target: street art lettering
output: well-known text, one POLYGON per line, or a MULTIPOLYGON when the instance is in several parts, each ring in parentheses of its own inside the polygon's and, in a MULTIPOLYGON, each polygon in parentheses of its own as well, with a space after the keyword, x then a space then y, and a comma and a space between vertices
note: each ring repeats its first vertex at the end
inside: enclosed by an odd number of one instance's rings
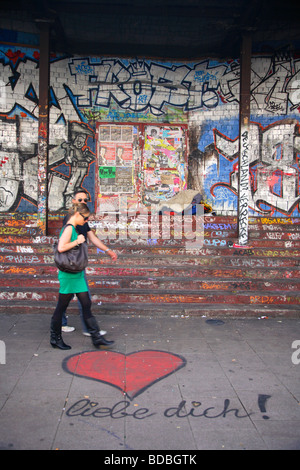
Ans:
POLYGON ((248 241, 248 216, 249 194, 249 158, 250 150, 249 133, 248 126, 243 125, 241 130, 240 157, 239 182, 239 207, 238 211, 239 221, 239 243, 242 245, 246 245, 248 241))
MULTIPOLYGON (((51 56, 51 74, 61 80, 52 79, 50 90, 49 164, 48 169, 50 212, 66 209, 75 186, 81 186, 90 193, 91 207, 95 206, 98 196, 95 186, 96 176, 96 127, 98 122, 182 123, 189 126, 190 135, 195 131, 196 138, 190 161, 195 163, 189 175, 188 187, 199 191, 207 202, 220 214, 237 214, 238 168, 238 125, 240 65, 238 60, 221 63, 209 59, 196 63, 160 63, 154 60, 132 60, 90 57, 71 58, 51 56)), ((251 108, 251 121, 249 131, 250 152, 249 199, 250 214, 273 217, 299 217, 299 162, 300 142, 299 125, 300 85, 299 58, 265 57, 252 57, 251 108)), ((46 149, 38 148, 38 135, 44 136, 44 129, 39 128, 38 113, 38 74, 39 52, 33 49, 1 45, 0 58, 0 212, 37 212, 38 181, 45 178, 45 167, 38 164, 38 154, 46 149)), ((136 164, 139 156, 122 144, 122 152, 136 164)), ((127 188, 129 180, 125 165, 123 178, 127 188)), ((169 184, 169 173, 166 179, 166 190, 169 184)))
POLYGON ((4 341, 0 340, 0 364, 4 364, 5 366, 6 362, 6 345, 4 341))
MULTIPOLYGON (((147 408, 140 407, 134 411, 127 409, 130 407, 131 403, 127 400, 120 401, 110 407, 107 406, 103 407, 99 406, 99 402, 96 402, 89 399, 81 399, 76 402, 67 409, 66 415, 70 417, 80 416, 82 417, 105 418, 119 419, 129 417, 140 420, 145 419, 157 414, 157 411, 152 412, 147 408)), ((187 418, 185 417, 214 419, 219 418, 226 418, 229 414, 233 414, 235 418, 241 419, 251 416, 253 412, 248 413, 237 408, 230 408, 230 399, 225 399, 222 407, 218 410, 216 410, 216 406, 210 406, 204 409, 200 408, 203 403, 192 400, 191 405, 187 404, 186 400, 182 400, 177 406, 166 408, 162 415, 166 418, 187 418)))
POLYGON ((78 401, 66 411, 67 416, 85 416, 83 417, 92 416, 98 418, 110 417, 113 419, 118 419, 126 417, 131 416, 136 419, 144 419, 148 417, 152 416, 157 413, 149 413, 149 409, 145 408, 140 408, 131 413, 125 410, 130 406, 130 402, 126 400, 118 402, 110 408, 108 407, 98 407, 99 403, 98 402, 94 402, 88 399, 83 399, 78 401))
MULTIPOLYGON (((266 404, 268 399, 272 397, 269 395, 260 394, 258 397, 258 404, 259 408, 262 413, 266 413, 266 404)), ((268 418, 269 420, 269 416, 265 415, 263 415, 263 419, 267 420, 268 418)))
MULTIPOLYGON (((259 123, 251 122, 247 141, 251 141, 251 152, 249 152, 250 176, 249 206, 259 213, 272 212, 278 208, 282 213, 291 214, 300 201, 298 155, 300 149, 300 142, 299 123, 295 120, 283 120, 264 128, 259 123)), ((215 146, 218 152, 231 162, 237 161, 238 139, 232 141, 215 129, 215 146)), ((238 191, 238 184, 237 180, 238 164, 232 166, 229 183, 218 182, 210 188, 214 196, 218 187, 227 188, 236 195, 238 191)), ((243 156, 242 154, 241 165, 243 172, 243 156)))
POLYGON ((291 357, 292 363, 295 365, 299 365, 300 363, 300 340, 294 340, 291 346, 294 349, 296 349, 296 351, 294 351, 291 357))
POLYGON ((215 410, 215 407, 209 407, 202 411, 198 410, 202 404, 201 402, 192 401, 192 406, 189 410, 186 406, 186 400, 181 401, 177 407, 171 407, 165 410, 164 415, 165 417, 172 418, 170 417, 184 418, 189 416, 197 418, 198 417, 204 417, 212 419, 221 417, 225 418, 229 413, 233 412, 235 417, 240 418, 245 418, 251 415, 253 413, 248 413, 239 415, 240 410, 236 408, 229 409, 230 403, 230 399, 225 399, 223 409, 218 414, 213 414, 212 410, 215 410))

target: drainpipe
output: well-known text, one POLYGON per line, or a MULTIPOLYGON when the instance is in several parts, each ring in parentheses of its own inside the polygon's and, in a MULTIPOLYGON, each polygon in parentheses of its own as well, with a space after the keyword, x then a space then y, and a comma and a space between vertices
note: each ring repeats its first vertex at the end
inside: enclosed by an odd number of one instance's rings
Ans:
POLYGON ((240 246, 246 246, 248 242, 248 237, 249 189, 249 163, 251 147, 250 136, 250 94, 251 72, 251 58, 252 42, 250 34, 244 33, 242 39, 240 58, 240 97, 239 120, 239 185, 238 208, 238 241, 240 246))
POLYGON ((39 73, 39 112, 38 135, 38 181, 37 212, 37 227, 41 235, 47 235, 48 231, 48 155, 49 133, 49 99, 50 77, 50 48, 49 44, 50 28, 49 20, 45 19, 46 20, 35 20, 39 23, 40 31, 40 50, 39 73))

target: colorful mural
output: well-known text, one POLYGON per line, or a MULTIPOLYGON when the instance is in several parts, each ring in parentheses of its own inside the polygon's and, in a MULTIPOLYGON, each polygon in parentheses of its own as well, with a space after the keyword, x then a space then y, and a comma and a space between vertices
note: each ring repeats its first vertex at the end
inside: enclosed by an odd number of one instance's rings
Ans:
POLYGON ((145 205, 157 204, 162 200, 168 199, 172 197, 182 190, 186 189, 185 172, 186 139, 184 127, 166 126, 149 126, 145 127, 144 136, 144 147, 143 158, 144 176, 143 201, 145 205))
MULTIPOLYGON (((128 60, 115 58, 51 56, 50 127, 48 178, 49 182, 49 210, 54 212, 67 208, 74 187, 79 186, 89 191, 92 209, 96 209, 100 194, 106 195, 113 178, 122 181, 122 187, 113 187, 116 193, 135 191, 132 171, 136 158, 143 158, 131 142, 122 140, 117 150, 112 140, 104 140, 106 150, 98 148, 97 126, 102 123, 124 124, 139 123, 151 126, 179 123, 188 127, 188 175, 186 182, 178 164, 172 178, 161 169, 156 172, 167 198, 174 193, 174 184, 179 189, 197 189, 217 214, 234 215, 237 210, 237 185, 239 128, 239 95, 240 69, 238 60, 221 63, 209 59, 196 63, 172 63, 149 60, 128 60), (97 150, 102 160, 97 161, 97 150)), ((286 217, 299 216, 299 161, 300 145, 299 122, 300 96, 300 59, 291 57, 252 57, 251 93, 250 160, 250 215, 286 217)), ((38 50, 2 45, 0 51, 0 212, 20 211, 32 213, 37 211, 38 171, 38 126, 39 54, 38 50)), ((153 170, 141 172, 141 188, 152 188, 153 170)), ((149 144, 147 136, 143 143, 146 152, 149 144)))

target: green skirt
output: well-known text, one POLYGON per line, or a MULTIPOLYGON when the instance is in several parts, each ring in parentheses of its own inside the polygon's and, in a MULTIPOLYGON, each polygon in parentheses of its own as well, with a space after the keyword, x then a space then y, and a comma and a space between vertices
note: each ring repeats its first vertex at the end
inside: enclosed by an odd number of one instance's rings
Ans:
POLYGON ((84 275, 84 271, 77 273, 68 273, 59 271, 58 278, 60 285, 59 293, 66 294, 74 294, 82 292, 88 292, 88 287, 84 275))

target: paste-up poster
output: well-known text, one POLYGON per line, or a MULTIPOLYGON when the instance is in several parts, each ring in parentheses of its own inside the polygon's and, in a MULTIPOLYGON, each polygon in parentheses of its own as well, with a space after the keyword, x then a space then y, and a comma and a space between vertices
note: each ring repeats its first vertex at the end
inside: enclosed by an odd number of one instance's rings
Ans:
POLYGON ((123 206, 120 201, 126 200, 127 209, 138 210, 153 204, 157 204, 172 197, 179 192, 186 189, 186 139, 187 125, 183 124, 129 123, 124 124, 116 123, 97 123, 97 190, 98 194, 97 209, 100 213, 104 207, 109 207, 109 199, 113 200, 112 206, 116 207, 119 200, 119 211, 123 210, 123 206))
POLYGON ((99 127, 98 154, 99 184, 99 189, 101 194, 109 194, 114 195, 124 193, 131 193, 134 191, 133 172, 134 169, 133 164, 134 163, 133 154, 134 126, 120 125, 104 125, 99 127))
POLYGON ((119 166, 126 166, 131 167, 133 162, 133 153, 132 144, 124 143, 119 143, 116 147, 116 165, 119 166))
POLYGON ((107 166, 115 165, 116 161, 116 153, 115 144, 113 144, 109 142, 102 142, 99 146, 99 155, 98 162, 99 160, 99 165, 104 165, 102 166, 109 165, 107 166))
POLYGON ((181 168, 184 163, 184 132, 182 127, 172 126, 145 126, 145 140, 143 156, 144 178, 144 185, 143 202, 146 204, 156 204, 163 200, 171 198, 185 187, 184 175, 181 168))

